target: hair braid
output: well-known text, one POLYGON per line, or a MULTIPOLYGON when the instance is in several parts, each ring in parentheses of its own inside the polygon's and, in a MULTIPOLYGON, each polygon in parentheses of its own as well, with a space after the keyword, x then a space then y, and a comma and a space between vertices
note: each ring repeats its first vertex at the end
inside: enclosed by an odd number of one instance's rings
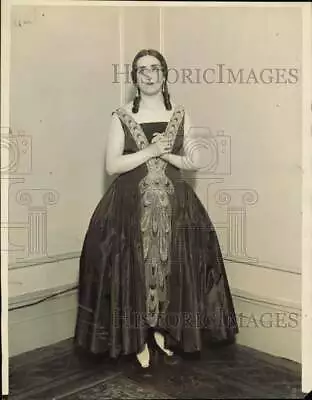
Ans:
POLYGON ((170 96, 167 85, 167 81, 165 80, 163 84, 163 93, 164 103, 167 110, 171 110, 172 108, 171 102, 170 100, 170 96))
POLYGON ((139 105, 141 100, 141 93, 139 87, 137 88, 138 92, 138 93, 133 100, 132 112, 135 113, 137 113, 139 109, 139 105))

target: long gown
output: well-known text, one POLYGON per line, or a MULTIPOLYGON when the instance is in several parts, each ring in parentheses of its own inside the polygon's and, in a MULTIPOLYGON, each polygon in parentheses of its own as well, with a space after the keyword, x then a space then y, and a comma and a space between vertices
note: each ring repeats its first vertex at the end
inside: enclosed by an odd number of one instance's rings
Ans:
MULTIPOLYGON (((201 351, 206 341, 213 342, 233 341, 238 331, 237 321, 216 231, 207 212, 191 186, 182 177, 181 170, 157 157, 128 172, 120 174, 112 183, 93 212, 84 240, 80 261, 78 293, 78 307, 74 344, 94 354, 108 353, 112 358, 141 351, 146 341, 148 331, 151 327, 164 333, 166 348, 178 347, 185 352, 201 351)), ((184 106, 176 106, 169 122, 153 122, 139 124, 125 109, 120 108, 115 111, 121 122, 125 136, 124 155, 136 152, 148 146, 155 132, 165 132, 171 142, 171 153, 181 155, 183 151, 184 123, 184 106)))

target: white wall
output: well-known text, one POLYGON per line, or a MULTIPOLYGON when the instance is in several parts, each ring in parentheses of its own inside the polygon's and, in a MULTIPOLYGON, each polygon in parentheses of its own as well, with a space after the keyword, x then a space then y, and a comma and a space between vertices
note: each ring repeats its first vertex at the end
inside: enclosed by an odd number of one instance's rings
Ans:
MULTIPOLYGON (((236 72, 242 67, 246 73, 252 68, 258 73, 264 68, 301 68, 301 10, 297 9, 264 7, 256 9, 204 7, 199 9, 175 7, 124 8, 102 7, 53 7, 13 7, 12 22, 11 120, 13 131, 22 131, 31 136, 33 161, 29 175, 14 174, 23 181, 12 186, 10 196, 10 221, 25 223, 29 214, 42 223, 42 232, 47 231, 47 255, 42 240, 30 256, 22 251, 12 253, 9 277, 10 302, 17 305, 75 284, 78 270, 79 253, 89 218, 108 181, 103 172, 105 137, 111 111, 129 96, 130 88, 121 76, 121 84, 113 84, 113 63, 131 63, 134 54, 143 47, 154 47, 162 50, 171 68, 197 68, 201 70, 222 64, 236 72), (17 203, 15 197, 20 189, 54 190, 59 196, 55 204, 41 209, 41 217, 36 217, 38 210, 32 210, 17 203)), ((179 81, 169 86, 174 99, 187 107, 196 126, 209 127, 214 136, 220 129, 228 138, 225 156, 209 147, 208 156, 218 155, 217 168, 197 177, 196 189, 217 228, 226 260, 226 266, 238 313, 249 316, 249 324, 243 319, 239 342, 289 359, 300 360, 300 325, 288 328, 261 327, 258 320, 265 314, 276 322, 284 312, 284 322, 291 322, 289 313, 297 313, 300 321, 301 271, 301 80, 296 84, 233 84, 181 83, 181 74, 179 81), (220 189, 231 195, 232 201, 228 205, 216 200, 220 189), (245 204, 243 195, 248 191, 252 192, 254 204, 245 204)), ((75 310, 74 293, 32 308, 10 312, 11 355, 70 336, 73 330, 75 310), (45 326, 45 334, 31 335, 35 326, 45 326), (29 333, 21 344, 19 334, 20 326, 29 333), (62 332, 48 331, 47 326, 55 326, 55 317, 62 332)), ((27 229, 23 226, 11 232, 12 242, 27 244, 27 229)))
MULTIPOLYGON (((219 146, 216 168, 199 175, 196 184, 197 191, 208 210, 219 231, 224 253, 227 257, 227 271, 235 296, 238 311, 258 320, 267 312, 272 312, 267 303, 274 304, 273 326, 291 324, 289 312, 300 313, 301 285, 301 123, 302 96, 300 79, 296 84, 277 84, 276 80, 271 84, 235 83, 229 84, 224 71, 224 83, 207 84, 202 77, 199 84, 180 82, 171 85, 175 96, 183 101, 190 111, 194 124, 206 127, 215 135, 221 130, 227 138, 226 154, 222 154, 219 146), (225 193, 232 198, 229 203, 223 202, 225 193), (244 195, 248 196, 250 191, 250 203, 244 201, 244 195), (227 229, 233 232, 231 242, 227 229), (276 321, 283 316, 283 322, 276 321), (220 198, 219 191, 224 191, 220 198)), ((217 68, 217 64, 224 64, 224 69, 231 68, 236 74, 242 68, 245 83, 252 68, 259 79, 262 68, 301 68, 301 9, 263 7, 255 9, 245 7, 209 8, 168 8, 163 11, 164 41, 164 51, 172 66, 180 72, 184 68, 196 69, 217 68)), ((265 350, 300 361, 300 315, 296 315, 295 328, 261 328, 259 321, 255 329, 248 329, 257 324, 251 320, 243 323, 239 341, 265 350), (289 339, 295 335, 296 340, 291 340, 281 348, 281 335, 289 339)), ((212 152, 209 147, 206 152, 208 159, 212 152)), ((197 82, 194 71, 193 82, 197 82)))
POLYGON ((312 159, 311 155, 312 139, 312 81, 311 77, 312 59, 312 8, 311 4, 306 4, 306 8, 304 16, 304 64, 304 89, 303 97, 304 111, 305 119, 304 117, 303 164, 304 169, 303 178, 303 205, 302 209, 303 213, 302 235, 303 239, 302 246, 302 312, 303 316, 302 321, 302 390, 307 393, 312 390, 312 273, 311 269, 312 257, 312 211, 311 207, 312 193, 312 159))
MULTIPOLYGON (((13 185, 10 195, 10 221, 24 221, 28 210, 14 199, 18 191, 28 189, 34 206, 44 206, 43 196, 46 191, 55 191, 55 204, 46 206, 48 217, 47 226, 48 254, 52 255, 80 250, 83 233, 86 227, 91 210, 102 192, 103 183, 105 135, 110 119, 110 112, 120 101, 120 87, 112 81, 112 64, 119 61, 119 31, 118 24, 119 14, 117 8, 108 8, 103 12, 84 7, 13 7, 12 16, 11 85, 11 124, 13 132, 22 131, 31 138, 32 164, 24 183, 13 185)), ((11 261, 19 256, 19 252, 15 251, 11 261)), ((26 254, 20 254, 24 259, 26 254)))

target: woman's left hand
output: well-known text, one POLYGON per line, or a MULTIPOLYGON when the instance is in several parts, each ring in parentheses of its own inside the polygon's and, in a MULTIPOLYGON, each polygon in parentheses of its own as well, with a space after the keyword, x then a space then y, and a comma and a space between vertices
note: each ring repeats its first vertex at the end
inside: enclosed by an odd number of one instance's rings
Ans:
POLYGON ((151 143, 154 143, 162 137, 164 136, 164 133, 156 132, 153 134, 153 137, 151 141, 151 143))
MULTIPOLYGON (((165 132, 157 132, 153 133, 153 140, 152 138, 151 143, 154 143, 163 138, 164 138, 165 134, 165 132)), ((161 158, 166 161, 168 161, 167 158, 170 153, 168 152, 166 153, 165 153, 159 156, 159 158, 161 158)))
MULTIPOLYGON (((154 143, 159 140, 163 138, 164 138, 165 134, 165 132, 155 132, 153 135, 153 137, 151 141, 151 143, 154 143)), ((167 161, 166 158, 170 153, 168 152, 169 153, 165 153, 161 155, 160 154, 160 158, 165 159, 163 160, 167 161)))

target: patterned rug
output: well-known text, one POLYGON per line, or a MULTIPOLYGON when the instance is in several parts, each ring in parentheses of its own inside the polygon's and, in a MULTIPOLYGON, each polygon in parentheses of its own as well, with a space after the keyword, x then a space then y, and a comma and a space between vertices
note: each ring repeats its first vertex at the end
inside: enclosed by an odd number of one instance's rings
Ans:
POLYGON ((143 387, 137 383, 125 377, 118 374, 119 375, 109 379, 95 383, 86 387, 79 388, 79 389, 54 398, 53 400, 92 400, 115 399, 173 399, 173 398, 150 387, 143 387))
POLYGON ((137 365, 130 359, 121 359, 115 362, 108 359, 93 360, 73 352, 72 341, 68 340, 45 348, 38 349, 26 354, 20 355, 10 360, 10 400, 93 400, 125 398, 168 399, 204 398, 217 399, 233 398, 240 399, 273 399, 301 399, 305 397, 301 390, 301 365, 287 360, 271 356, 243 346, 237 345, 216 349, 206 349, 199 359, 182 359, 178 364, 167 363, 161 356, 153 358, 154 366, 151 370, 147 371, 138 370, 137 365))

